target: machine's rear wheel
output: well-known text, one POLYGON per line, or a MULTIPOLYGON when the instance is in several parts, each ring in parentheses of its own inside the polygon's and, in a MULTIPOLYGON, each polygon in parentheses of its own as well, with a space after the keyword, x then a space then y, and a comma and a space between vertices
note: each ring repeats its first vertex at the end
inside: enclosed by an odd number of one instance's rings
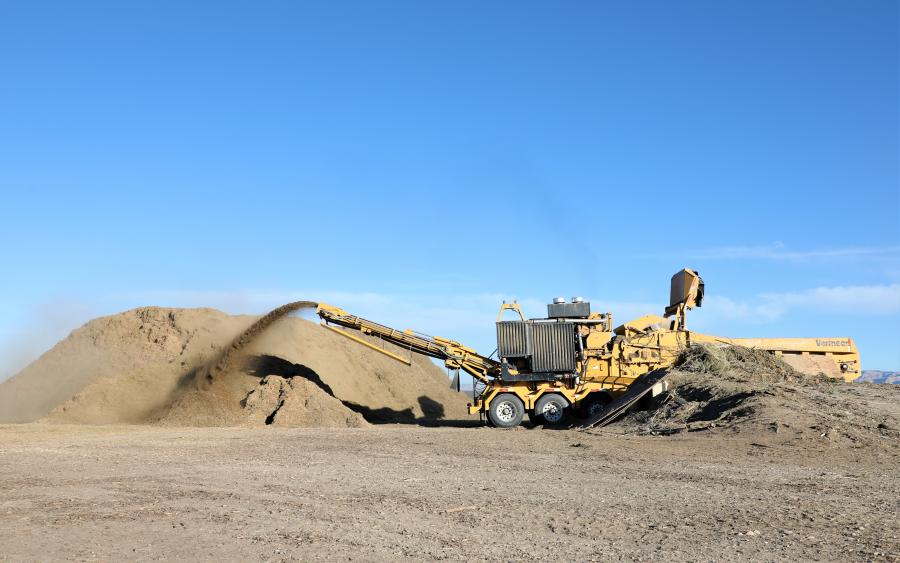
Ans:
POLYGON ((569 405, 568 401, 562 396, 551 392, 540 397, 535 405, 534 413, 545 422, 551 424, 559 424, 565 418, 566 410, 569 405))
POLYGON ((582 415, 587 418, 590 418, 598 414, 604 410, 611 401, 610 396, 605 393, 595 393, 583 400, 585 401, 582 407, 582 415))
POLYGON ((516 395, 509 393, 503 393, 494 397, 488 410, 488 416, 491 422, 496 426, 502 428, 509 428, 514 427, 520 424, 525 413, 524 404, 516 395))

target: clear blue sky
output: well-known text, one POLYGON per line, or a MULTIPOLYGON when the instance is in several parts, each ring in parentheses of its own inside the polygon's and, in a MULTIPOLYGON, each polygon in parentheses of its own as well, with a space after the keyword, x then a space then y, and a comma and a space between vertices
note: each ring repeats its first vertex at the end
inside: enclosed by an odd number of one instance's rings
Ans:
POLYGON ((554 295, 584 295, 622 319, 663 309, 670 275, 685 265, 699 270, 707 282, 709 304, 689 317, 690 327, 729 336, 854 336, 867 369, 900 369, 900 58, 898 2, 815 1, 788 2, 190 2, 19 2, 0 5, 0 265, 0 378, 90 317, 141 305, 211 305, 235 312, 259 313, 287 298, 327 299, 381 319, 493 349, 493 319, 501 298, 519 298, 535 317, 554 295))

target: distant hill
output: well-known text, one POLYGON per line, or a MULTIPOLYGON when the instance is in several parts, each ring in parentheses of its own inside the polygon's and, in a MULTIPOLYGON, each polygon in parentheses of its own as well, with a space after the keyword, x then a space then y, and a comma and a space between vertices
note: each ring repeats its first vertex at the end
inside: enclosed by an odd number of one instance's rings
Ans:
POLYGON ((896 371, 863 370, 861 376, 854 381, 857 382, 886 383, 900 384, 900 372, 896 371))

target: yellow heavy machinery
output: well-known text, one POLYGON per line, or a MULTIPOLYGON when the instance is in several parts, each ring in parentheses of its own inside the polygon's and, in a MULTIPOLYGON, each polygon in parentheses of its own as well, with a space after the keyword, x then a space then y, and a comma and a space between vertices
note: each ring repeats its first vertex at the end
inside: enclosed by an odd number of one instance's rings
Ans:
MULTIPOLYGON (((496 358, 482 355, 475 350, 451 339, 391 328, 351 314, 339 308, 320 303, 316 310, 325 327, 401 362, 409 363, 410 359, 343 330, 349 328, 394 344, 405 350, 439 359, 449 368, 470 374, 478 382, 468 412, 485 416, 488 423, 500 427, 517 426, 526 414, 536 423, 558 423, 571 411, 591 416, 603 411, 606 405, 626 392, 641 376, 672 365, 687 347, 700 343, 729 344, 764 349, 783 357, 802 371, 817 372, 851 381, 860 375, 859 355, 851 338, 732 339, 695 333, 686 328, 686 311, 702 305, 705 287, 699 273, 685 268, 672 277, 669 305, 662 316, 646 315, 613 328, 612 313, 592 313, 588 302, 576 297, 568 301, 559 297, 549 304, 547 318, 527 319, 517 303, 502 303, 496 324, 497 345, 496 358), (514 320, 502 320, 508 310, 519 316, 514 320)), ((655 394, 666 388, 662 380, 651 390, 655 394)))

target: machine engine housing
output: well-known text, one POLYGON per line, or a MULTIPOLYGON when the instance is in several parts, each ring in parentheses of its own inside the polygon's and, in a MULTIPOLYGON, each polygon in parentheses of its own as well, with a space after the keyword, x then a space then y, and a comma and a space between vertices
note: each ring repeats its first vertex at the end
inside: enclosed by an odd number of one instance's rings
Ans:
POLYGON ((518 363, 523 360, 527 371, 533 373, 570 373, 576 370, 576 326, 572 323, 548 321, 541 322, 527 321, 499 321, 497 325, 497 345, 499 357, 518 363))

